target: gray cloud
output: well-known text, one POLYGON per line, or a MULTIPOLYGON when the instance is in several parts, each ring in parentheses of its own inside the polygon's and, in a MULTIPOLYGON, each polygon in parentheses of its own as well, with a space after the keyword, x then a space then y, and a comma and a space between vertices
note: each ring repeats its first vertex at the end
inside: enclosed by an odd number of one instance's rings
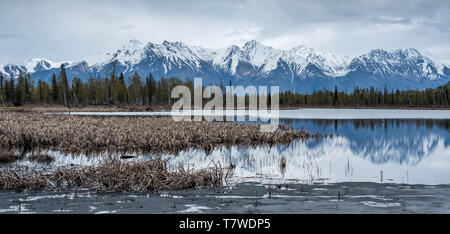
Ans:
POLYGON ((90 1, 86 0, 72 1, 65 0, 23 1, 2 0, 0 4, 0 63, 17 62, 33 57, 46 57, 53 60, 76 60, 90 54, 115 48, 134 38, 144 41, 160 42, 164 40, 177 41, 213 48, 221 48, 234 44, 241 45, 252 38, 272 46, 285 49, 301 44, 315 48, 345 55, 355 56, 376 48, 390 49, 410 47, 415 47, 435 59, 442 61, 450 61, 450 16, 450 0, 377 0, 345 0, 341 1, 329 0, 309 1, 303 0, 215 0, 186 0, 158 1, 138 0, 124 1, 104 0, 90 1), (12 35, 26 35, 26 37, 16 37, 12 35))

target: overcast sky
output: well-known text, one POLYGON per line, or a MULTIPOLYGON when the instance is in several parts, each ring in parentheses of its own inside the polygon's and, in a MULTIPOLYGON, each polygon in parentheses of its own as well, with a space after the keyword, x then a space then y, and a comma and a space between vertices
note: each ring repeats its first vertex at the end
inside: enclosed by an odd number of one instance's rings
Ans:
POLYGON ((29 58, 42 57, 55 61, 78 60, 88 55, 117 48, 134 38, 143 42, 182 41, 190 45, 198 45, 210 48, 225 48, 232 44, 242 46, 245 42, 253 39, 276 48, 285 49, 302 44, 320 50, 351 56, 361 55, 375 48, 390 49, 415 47, 425 55, 450 65, 450 0, 325 0, 321 1, 281 0, 244 0, 240 1, 204 0, 157 1, 143 0, 122 1, 116 0, 46 0, 40 1, 26 0, 0 0, 0 63, 19 63, 29 58))

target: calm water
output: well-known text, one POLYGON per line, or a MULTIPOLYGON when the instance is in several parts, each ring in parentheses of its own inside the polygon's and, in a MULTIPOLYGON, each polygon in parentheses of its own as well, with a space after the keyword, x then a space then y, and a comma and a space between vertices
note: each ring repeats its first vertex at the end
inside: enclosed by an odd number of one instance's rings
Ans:
POLYGON ((332 137, 293 142, 287 145, 256 147, 242 147, 218 148, 209 155, 200 150, 191 150, 183 152, 176 156, 172 155, 166 155, 174 166, 183 163, 185 167, 196 168, 207 167, 212 161, 227 165, 231 164, 236 165, 235 178, 236 182, 257 181, 266 183, 275 182, 321 182, 325 183, 350 182, 408 183, 413 184, 450 184, 450 120, 398 119, 319 120, 293 119, 282 119, 281 124, 291 126, 296 129, 304 128, 312 132, 318 132, 322 134, 332 135, 332 137), (282 166, 284 161, 286 166, 282 166))

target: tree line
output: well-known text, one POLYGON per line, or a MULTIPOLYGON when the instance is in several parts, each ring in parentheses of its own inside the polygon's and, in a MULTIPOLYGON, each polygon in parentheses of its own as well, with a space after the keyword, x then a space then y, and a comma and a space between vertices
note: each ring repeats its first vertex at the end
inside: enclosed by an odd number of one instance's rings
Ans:
MULTIPOLYGON (((158 81, 150 74, 143 79, 138 73, 134 73, 132 76, 125 78, 123 72, 117 77, 114 65, 109 77, 97 78, 90 77, 85 83, 78 77, 73 78, 70 85, 64 64, 62 64, 59 74, 53 74, 50 84, 39 80, 35 86, 30 74, 19 74, 17 78, 7 77, 0 72, 0 104, 19 106, 25 104, 56 104, 68 106, 103 105, 134 105, 147 106, 156 105, 167 106, 178 100, 170 98, 172 88, 178 85, 186 86, 194 93, 194 85, 192 80, 183 81, 178 78, 162 78, 158 81)), ((373 88, 365 89, 356 88, 352 93, 341 92, 336 86, 334 91, 324 90, 315 91, 310 94, 301 94, 288 91, 280 93, 280 106, 304 106, 345 107, 383 107, 387 106, 398 107, 450 107, 450 82, 435 89, 401 91, 384 88, 384 91, 373 88)), ((219 87, 224 91, 222 82, 219 87)), ((248 96, 245 101, 248 103, 248 96)))
POLYGON ((448 83, 435 89, 415 90, 406 90, 402 91, 390 89, 389 91, 386 86, 383 91, 371 87, 370 89, 364 88, 366 89, 357 88, 351 93, 342 92, 335 86, 334 91, 324 90, 315 91, 311 94, 303 94, 293 93, 289 91, 280 94, 280 105, 285 106, 315 106, 338 107, 433 107, 435 108, 450 107, 450 81, 448 83))
POLYGON ((170 98, 172 88, 178 85, 184 85, 193 90, 193 81, 187 81, 185 82, 178 78, 162 78, 157 82, 151 74, 143 79, 138 73, 136 73, 126 79, 122 72, 118 77, 113 71, 109 77, 97 78, 90 77, 85 83, 79 77, 74 77, 71 84, 69 84, 65 67, 63 63, 59 75, 54 74, 51 79, 50 83, 42 81, 38 81, 36 86, 32 81, 30 74, 19 74, 17 79, 9 78, 0 73, 0 104, 19 106, 25 104, 55 104, 68 106, 101 105, 171 105, 174 100, 170 98))

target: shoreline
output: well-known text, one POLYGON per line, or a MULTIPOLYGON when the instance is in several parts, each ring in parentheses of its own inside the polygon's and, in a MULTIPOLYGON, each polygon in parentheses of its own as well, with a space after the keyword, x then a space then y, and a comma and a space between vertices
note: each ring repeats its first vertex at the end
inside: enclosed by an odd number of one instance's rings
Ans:
MULTIPOLYGON (((46 105, 27 105, 18 107, 8 106, 4 106, 0 105, 0 112, 46 112, 162 112, 171 111, 171 106, 91 106, 73 107, 69 108, 61 105, 50 106, 46 105)), ((450 110, 450 107, 408 107, 400 106, 398 107, 382 106, 313 106, 280 106, 278 110, 290 110, 313 109, 337 109, 360 110, 450 110)), ((248 108, 242 109, 235 108, 234 110, 248 110, 248 108)), ((268 107, 268 111, 272 108, 268 107)))

